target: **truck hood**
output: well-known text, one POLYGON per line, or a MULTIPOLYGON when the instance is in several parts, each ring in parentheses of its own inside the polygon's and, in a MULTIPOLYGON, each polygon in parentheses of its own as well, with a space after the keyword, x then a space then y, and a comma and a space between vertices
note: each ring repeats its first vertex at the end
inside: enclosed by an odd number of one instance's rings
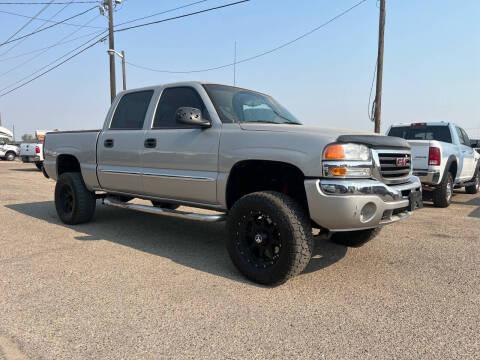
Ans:
POLYGON ((386 136, 364 131, 358 130, 325 127, 287 124, 253 123, 240 123, 241 130, 250 131, 283 132, 286 132, 298 134, 308 134, 309 136, 313 136, 317 135, 323 137, 331 138, 333 141, 337 141, 341 143, 354 143, 365 144, 372 148, 398 148, 409 149, 410 147, 407 141, 401 138, 386 136))

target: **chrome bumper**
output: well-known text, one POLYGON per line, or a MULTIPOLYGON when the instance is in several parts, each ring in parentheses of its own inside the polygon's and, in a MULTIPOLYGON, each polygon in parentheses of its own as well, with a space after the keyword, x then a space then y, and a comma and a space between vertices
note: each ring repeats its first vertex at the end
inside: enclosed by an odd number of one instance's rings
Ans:
POLYGON ((410 215, 409 208, 410 204, 409 197, 412 192, 421 192, 421 183, 418 177, 412 176, 407 183, 396 185, 388 185, 375 180, 348 180, 310 179, 305 181, 305 186, 311 219, 319 225, 331 231, 348 231, 372 228, 388 224, 402 219, 410 215))
POLYGON ((418 170, 413 172, 413 174, 419 178, 422 183, 429 185, 437 185, 441 182, 440 175, 440 171, 432 171, 424 170, 426 171, 418 170))

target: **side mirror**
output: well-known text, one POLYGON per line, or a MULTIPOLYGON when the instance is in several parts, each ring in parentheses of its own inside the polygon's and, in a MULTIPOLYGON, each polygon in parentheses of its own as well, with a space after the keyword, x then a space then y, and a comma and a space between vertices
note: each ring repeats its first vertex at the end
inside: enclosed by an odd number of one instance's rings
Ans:
POLYGON ((211 127, 211 121, 202 118, 202 114, 200 109, 189 107, 180 107, 176 112, 176 121, 182 123, 189 125, 198 126, 204 128, 211 127))

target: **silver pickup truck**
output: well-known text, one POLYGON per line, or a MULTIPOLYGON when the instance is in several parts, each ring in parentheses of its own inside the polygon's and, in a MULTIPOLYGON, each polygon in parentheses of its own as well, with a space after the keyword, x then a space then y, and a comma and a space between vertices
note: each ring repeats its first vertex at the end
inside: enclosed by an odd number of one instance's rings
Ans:
POLYGON ((125 91, 117 96, 108 113, 102 130, 56 132, 46 134, 44 173, 57 181, 55 192, 55 202, 58 215, 65 224, 77 224, 89 221, 95 213, 96 199, 102 198, 105 205, 204 221, 226 220, 229 235, 226 244, 230 257, 239 270, 248 278, 258 283, 271 284, 281 283, 301 272, 309 262, 313 249, 312 227, 331 233, 334 240, 351 245, 359 245, 374 237, 379 227, 407 217, 413 210, 422 205, 420 180, 412 175, 409 144, 403 139, 339 129, 304 126, 281 105, 269 96, 253 91, 229 86, 194 82, 186 82, 125 91), (185 212, 177 209, 181 205, 216 210, 212 215, 185 212), (129 202, 135 198, 150 200, 153 206, 129 202))

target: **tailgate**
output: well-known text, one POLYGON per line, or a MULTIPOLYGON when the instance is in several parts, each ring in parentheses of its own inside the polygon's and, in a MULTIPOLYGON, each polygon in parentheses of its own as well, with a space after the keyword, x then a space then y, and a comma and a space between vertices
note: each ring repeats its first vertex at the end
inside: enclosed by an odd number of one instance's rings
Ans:
POLYGON ((415 170, 427 170, 429 166, 428 163, 429 153, 429 149, 431 145, 431 141, 427 140, 408 140, 411 147, 412 168, 415 170))
POLYGON ((20 155, 23 156, 35 156, 36 154, 36 148, 37 144, 31 143, 27 144, 21 144, 20 151, 20 155))

